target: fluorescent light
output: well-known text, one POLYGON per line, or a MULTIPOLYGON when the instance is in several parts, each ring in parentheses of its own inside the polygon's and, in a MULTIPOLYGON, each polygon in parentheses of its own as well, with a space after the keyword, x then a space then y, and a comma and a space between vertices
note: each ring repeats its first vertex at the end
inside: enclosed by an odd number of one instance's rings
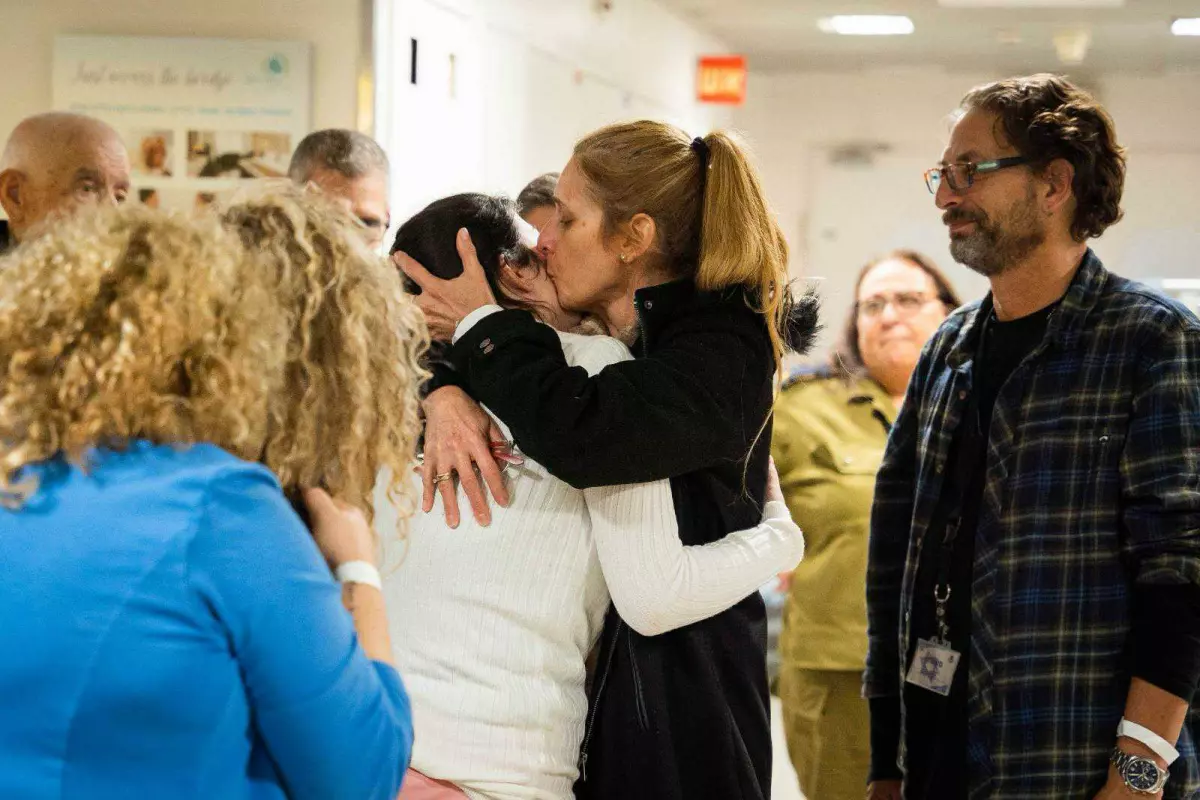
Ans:
POLYGON ((1162 279, 1162 288, 1166 290, 1200 290, 1200 279, 1169 279, 1162 279))
POLYGON ((884 15, 840 15, 819 19, 817 27, 824 32, 845 35, 905 35, 913 33, 914 26, 910 18, 906 16, 884 15))
POLYGON ((1200 36, 1200 18, 1178 18, 1172 23, 1171 32, 1177 36, 1200 36))

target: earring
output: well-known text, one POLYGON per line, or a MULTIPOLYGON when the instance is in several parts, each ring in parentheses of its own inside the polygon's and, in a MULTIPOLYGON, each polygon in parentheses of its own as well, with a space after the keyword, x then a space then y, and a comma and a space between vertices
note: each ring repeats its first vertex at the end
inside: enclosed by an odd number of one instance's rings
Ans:
POLYGON ((626 256, 624 253, 620 253, 622 254, 619 254, 619 260, 623 263, 627 262, 626 261, 626 256))

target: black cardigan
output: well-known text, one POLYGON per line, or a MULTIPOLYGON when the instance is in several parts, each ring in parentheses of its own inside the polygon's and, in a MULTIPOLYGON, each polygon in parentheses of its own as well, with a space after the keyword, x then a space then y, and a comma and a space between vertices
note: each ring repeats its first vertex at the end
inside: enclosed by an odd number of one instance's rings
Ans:
MULTIPOLYGON (((503 311, 482 319, 449 350, 457 381, 508 425, 522 451, 576 488, 670 479, 681 539, 687 545, 708 543, 759 522, 766 481, 774 364, 766 325, 741 291, 699 292, 686 280, 640 290, 634 297, 641 331, 635 360, 609 366, 593 377, 566 364, 557 334, 522 311, 503 311)), ((710 619, 652 638, 636 634, 610 608, 603 633, 576 793, 578 798, 766 800, 770 796, 771 744, 765 658, 766 632, 764 604, 757 592, 710 619)))

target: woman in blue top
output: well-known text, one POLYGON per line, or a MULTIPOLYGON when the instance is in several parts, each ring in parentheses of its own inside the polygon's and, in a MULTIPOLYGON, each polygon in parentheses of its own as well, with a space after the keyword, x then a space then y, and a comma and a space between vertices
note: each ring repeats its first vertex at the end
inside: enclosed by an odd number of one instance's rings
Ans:
POLYGON ((369 585, 376 547, 370 527, 372 486, 380 466, 405 479, 416 427, 416 357, 424 346, 424 322, 402 298, 397 276, 361 245, 341 212, 295 191, 245 202, 227 212, 225 222, 182 219, 139 208, 113 209, 66 224, 0 261, 0 531, 0 798, 393 798, 407 766, 412 739, 409 702, 391 660, 381 593, 369 585), (365 516, 318 490, 305 491, 311 535, 280 489, 320 485, 364 510, 365 516), (346 579, 339 590, 331 566, 346 579))

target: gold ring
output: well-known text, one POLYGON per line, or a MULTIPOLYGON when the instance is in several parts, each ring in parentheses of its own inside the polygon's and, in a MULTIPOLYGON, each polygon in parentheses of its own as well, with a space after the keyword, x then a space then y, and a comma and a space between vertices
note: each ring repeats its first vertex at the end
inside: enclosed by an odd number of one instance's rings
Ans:
POLYGON ((451 480, 453 477, 453 471, 442 473, 443 474, 436 475, 433 481, 433 485, 436 486, 441 483, 445 481, 451 480))

